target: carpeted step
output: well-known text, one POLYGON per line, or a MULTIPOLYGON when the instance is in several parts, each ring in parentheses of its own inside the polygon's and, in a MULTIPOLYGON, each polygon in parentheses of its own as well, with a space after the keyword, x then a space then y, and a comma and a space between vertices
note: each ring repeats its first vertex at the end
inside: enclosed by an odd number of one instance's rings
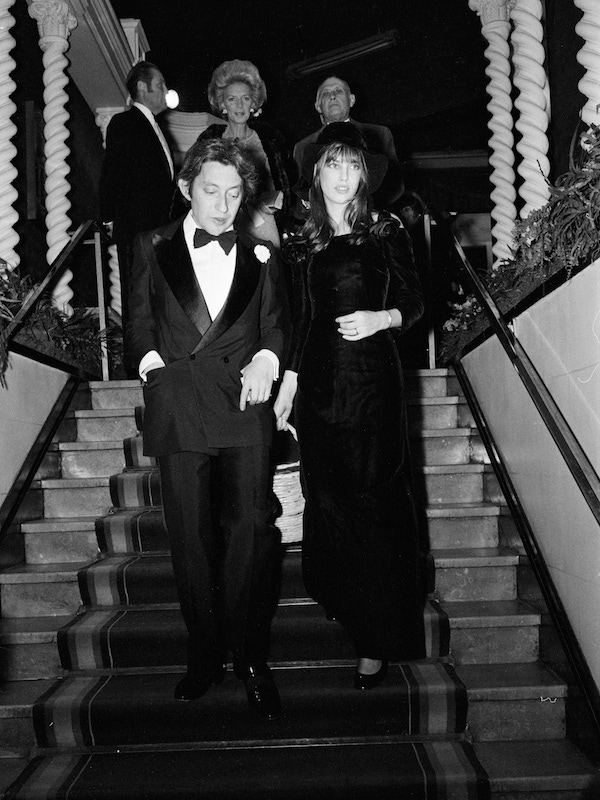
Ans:
POLYGON ((152 673, 111 676, 70 676, 59 682, 35 703, 33 713, 37 742, 40 747, 62 748, 223 741, 252 743, 257 737, 276 738, 283 745, 299 740, 357 738, 374 736, 451 737, 465 732, 468 699, 465 688, 450 665, 439 663, 415 663, 390 666, 385 682, 376 692, 357 692, 353 687, 354 666, 325 666, 273 670, 284 708, 284 718, 275 726, 259 719, 249 710, 243 684, 230 672, 223 683, 214 687, 198 702, 184 703, 173 699, 173 690, 179 674, 152 673))
POLYGON ((119 554, 149 552, 158 550, 163 551, 168 549, 169 545, 161 507, 141 507, 114 510, 116 512, 96 519, 96 533, 100 550, 110 555, 119 554))
MULTIPOLYGON (((68 670, 115 669, 179 666, 186 663, 186 633, 179 607, 173 605, 168 607, 135 607, 88 611, 78 616, 58 632, 57 639, 62 666, 68 670)), ((272 641, 270 660, 275 663, 321 662, 342 659, 354 660, 354 648, 348 636, 338 623, 327 620, 319 606, 309 602, 301 604, 280 605, 273 622, 272 641)), ((449 621, 443 609, 435 603, 427 602, 424 612, 427 656, 432 659, 447 656, 449 644, 449 621)))
POLYGON ((81 756, 64 754, 36 758, 4 796, 5 800, 58 800, 67 797, 71 800, 141 800, 254 800, 348 800, 354 798, 377 800, 487 800, 490 796, 487 776, 468 743, 444 741, 416 743, 366 740, 358 748, 355 743, 325 743, 321 746, 303 743, 284 749, 259 743, 257 747, 231 747, 153 752, 123 752, 81 756))
MULTIPOLYGON (((480 464, 455 464, 443 466, 423 466, 415 475, 416 494, 424 505, 456 503, 481 503, 484 499, 484 467, 480 464)), ((109 484, 112 503, 116 508, 138 507, 161 504, 161 498, 158 471, 154 469, 140 470, 130 469, 110 477, 109 484)))
MULTIPOLYGON (((178 600, 170 555, 163 540, 163 551, 141 554, 129 554, 108 556, 81 569, 78 574, 81 597, 84 605, 96 607, 174 603, 178 600)), ((301 572, 301 551, 297 546, 289 549, 281 548, 278 588, 274 587, 277 597, 292 598, 306 598, 306 593, 301 572)))
POLYGON ((157 462, 154 457, 144 455, 143 450, 143 438, 140 434, 135 436, 126 438, 123 442, 123 449, 125 457, 125 461, 126 467, 140 469, 156 467, 157 462))
MULTIPOLYGON (((79 584, 84 605, 89 606, 127 605, 176 602, 177 596, 170 555, 166 552, 141 554, 108 556, 86 567, 79 572, 79 584)), ((424 582, 433 591, 435 576, 437 580, 435 587, 438 597, 443 600, 508 600, 516 598, 516 571, 520 558, 512 551, 500 548, 433 551, 430 558, 424 561, 424 582)), ((276 594, 287 598, 306 596, 301 573, 301 550, 291 550, 284 553, 281 574, 281 590, 276 594)))
MULTIPOLYGON (((499 534, 498 530, 499 510, 497 505, 475 503, 471 504, 451 504, 435 506, 426 509, 424 525, 426 536, 432 548, 440 548, 497 547, 499 543, 499 534)), ((108 555, 168 550, 168 540, 160 507, 135 507, 118 509, 113 513, 97 519, 96 530, 100 550, 108 555)), ((296 509, 298 535, 297 542, 301 537, 301 510, 296 509)), ((283 519, 279 518, 276 525, 281 528, 285 527, 283 519)), ((277 495, 284 499, 287 495, 285 491, 277 495)))
MULTIPOLYGON (((445 428, 436 430, 421 431, 412 438, 411 454, 416 464, 467 464, 471 458, 472 446, 471 441, 473 437, 472 428, 445 428)), ((115 466, 114 472, 123 468, 123 450, 125 453, 125 466, 139 469, 155 466, 156 460, 150 456, 144 456, 144 441, 141 435, 129 437, 123 441, 123 445, 120 449, 120 458, 112 461, 115 466)), ((68 459, 72 459, 75 464, 77 463, 76 455, 71 451, 86 449, 65 443, 60 449, 63 454, 63 463, 69 463, 68 459)), ((81 445, 92 445, 92 442, 82 442, 81 445)), ((72 477, 80 477, 78 472, 72 477)), ((91 474, 106 474, 104 473, 89 473, 91 474)))
POLYGON ((110 495, 113 505, 118 508, 135 508, 151 506, 161 506, 162 502, 159 474, 157 468, 145 470, 126 470, 122 473, 111 476, 109 480, 110 495))

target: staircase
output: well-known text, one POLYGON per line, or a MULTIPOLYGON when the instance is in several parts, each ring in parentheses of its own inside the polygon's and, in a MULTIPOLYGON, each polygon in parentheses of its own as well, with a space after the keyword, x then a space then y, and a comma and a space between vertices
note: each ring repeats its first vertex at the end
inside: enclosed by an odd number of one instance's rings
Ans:
POLYGON ((600 798, 599 773, 565 736, 567 686, 539 658, 540 606, 528 580, 526 600, 519 597, 527 566, 470 415, 451 372, 424 369, 407 375, 416 474, 435 571, 435 588, 426 607, 427 658, 416 663, 392 666, 382 687, 362 694, 352 689, 353 648, 343 631, 305 596, 300 574, 299 513, 297 506, 298 485, 293 467, 279 469, 274 487, 284 501, 281 597, 274 622, 271 661, 284 705, 284 720, 268 724, 250 713, 241 684, 229 673, 224 683, 193 704, 175 703, 172 691, 185 662, 185 633, 177 604, 160 507, 160 489, 152 460, 141 455, 141 391, 135 382, 94 383, 66 419, 28 500, 28 516, 40 509, 40 518, 21 523, 17 540, 23 549, 23 564, 0 572, 1 625, 0 786, 4 798, 91 800, 95 798, 210 799, 388 798, 415 800, 567 800, 600 798))

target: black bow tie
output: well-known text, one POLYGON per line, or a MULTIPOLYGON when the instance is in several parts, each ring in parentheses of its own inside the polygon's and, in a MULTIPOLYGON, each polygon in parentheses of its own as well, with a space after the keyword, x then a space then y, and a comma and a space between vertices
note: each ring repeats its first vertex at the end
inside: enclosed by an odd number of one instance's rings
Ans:
POLYGON ((237 238, 237 233, 233 230, 225 231, 218 235, 213 235, 202 229, 196 228, 193 241, 194 249, 205 245, 213 241, 217 241, 220 245, 226 254, 229 254, 235 243, 237 238))

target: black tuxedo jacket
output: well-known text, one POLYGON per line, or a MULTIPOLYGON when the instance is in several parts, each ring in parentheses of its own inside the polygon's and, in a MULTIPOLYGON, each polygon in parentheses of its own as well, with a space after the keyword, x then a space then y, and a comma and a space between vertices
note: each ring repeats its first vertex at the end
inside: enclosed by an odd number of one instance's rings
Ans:
POLYGON ((170 209, 175 186, 164 150, 151 124, 136 106, 113 117, 107 128, 106 149, 100 185, 100 199, 102 219, 106 222, 114 222, 113 237, 117 243, 132 242, 138 233, 155 228, 168 222, 170 209))
POLYGON ((197 282, 184 236, 182 218, 156 230, 139 235, 135 243, 130 296, 130 318, 127 329, 128 346, 136 364, 151 350, 157 350, 167 366, 150 372, 144 390, 144 446, 146 455, 159 456, 188 450, 202 452, 209 448, 252 446, 270 443, 273 429, 272 409, 269 403, 248 406, 244 412, 239 411, 240 371, 260 349, 269 349, 279 357, 282 368, 290 330, 286 293, 279 274, 278 257, 269 245, 242 234, 238 236, 236 262, 232 286, 224 307, 214 321, 210 318, 204 297, 197 282))

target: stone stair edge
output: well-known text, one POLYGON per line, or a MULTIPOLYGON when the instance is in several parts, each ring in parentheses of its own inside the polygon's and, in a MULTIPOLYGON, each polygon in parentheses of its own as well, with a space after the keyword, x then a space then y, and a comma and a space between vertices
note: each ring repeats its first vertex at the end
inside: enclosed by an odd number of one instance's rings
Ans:
POLYGON ((0 571, 0 584, 41 583, 77 581, 77 577, 79 570, 96 562, 92 560, 83 562, 70 562, 43 564, 23 564, 0 571))
POLYGON ((448 614, 451 628, 484 627, 537 626, 540 622, 541 617, 539 612, 532 608, 528 603, 518 600, 445 601, 441 604, 444 611, 448 614))
POLYGON ((127 407, 125 408, 97 409, 85 409, 68 411, 64 418, 86 419, 120 417, 134 417, 134 407, 127 407))
POLYGON ((88 517, 79 517, 41 518, 25 521, 19 524, 20 531, 27 534, 32 533, 55 532, 65 532, 86 531, 95 530, 95 524, 98 516, 90 516, 88 517))
MULTIPOLYGON (((581 800, 600 796, 600 772, 575 745, 567 740, 548 741, 490 742, 477 742, 473 744, 474 751, 489 775, 493 798, 501 797, 500 792, 522 793, 523 800, 536 800, 538 792, 554 792, 595 788, 599 793, 582 795, 581 800)), ((551 794, 539 795, 546 800, 551 800, 551 794)))
POLYGON ((455 664, 455 671, 460 680, 466 685, 469 701, 492 699, 504 699, 511 700, 520 699, 565 698, 568 694, 568 687, 565 681, 548 666, 541 661, 534 662, 519 662, 484 664, 455 664))

